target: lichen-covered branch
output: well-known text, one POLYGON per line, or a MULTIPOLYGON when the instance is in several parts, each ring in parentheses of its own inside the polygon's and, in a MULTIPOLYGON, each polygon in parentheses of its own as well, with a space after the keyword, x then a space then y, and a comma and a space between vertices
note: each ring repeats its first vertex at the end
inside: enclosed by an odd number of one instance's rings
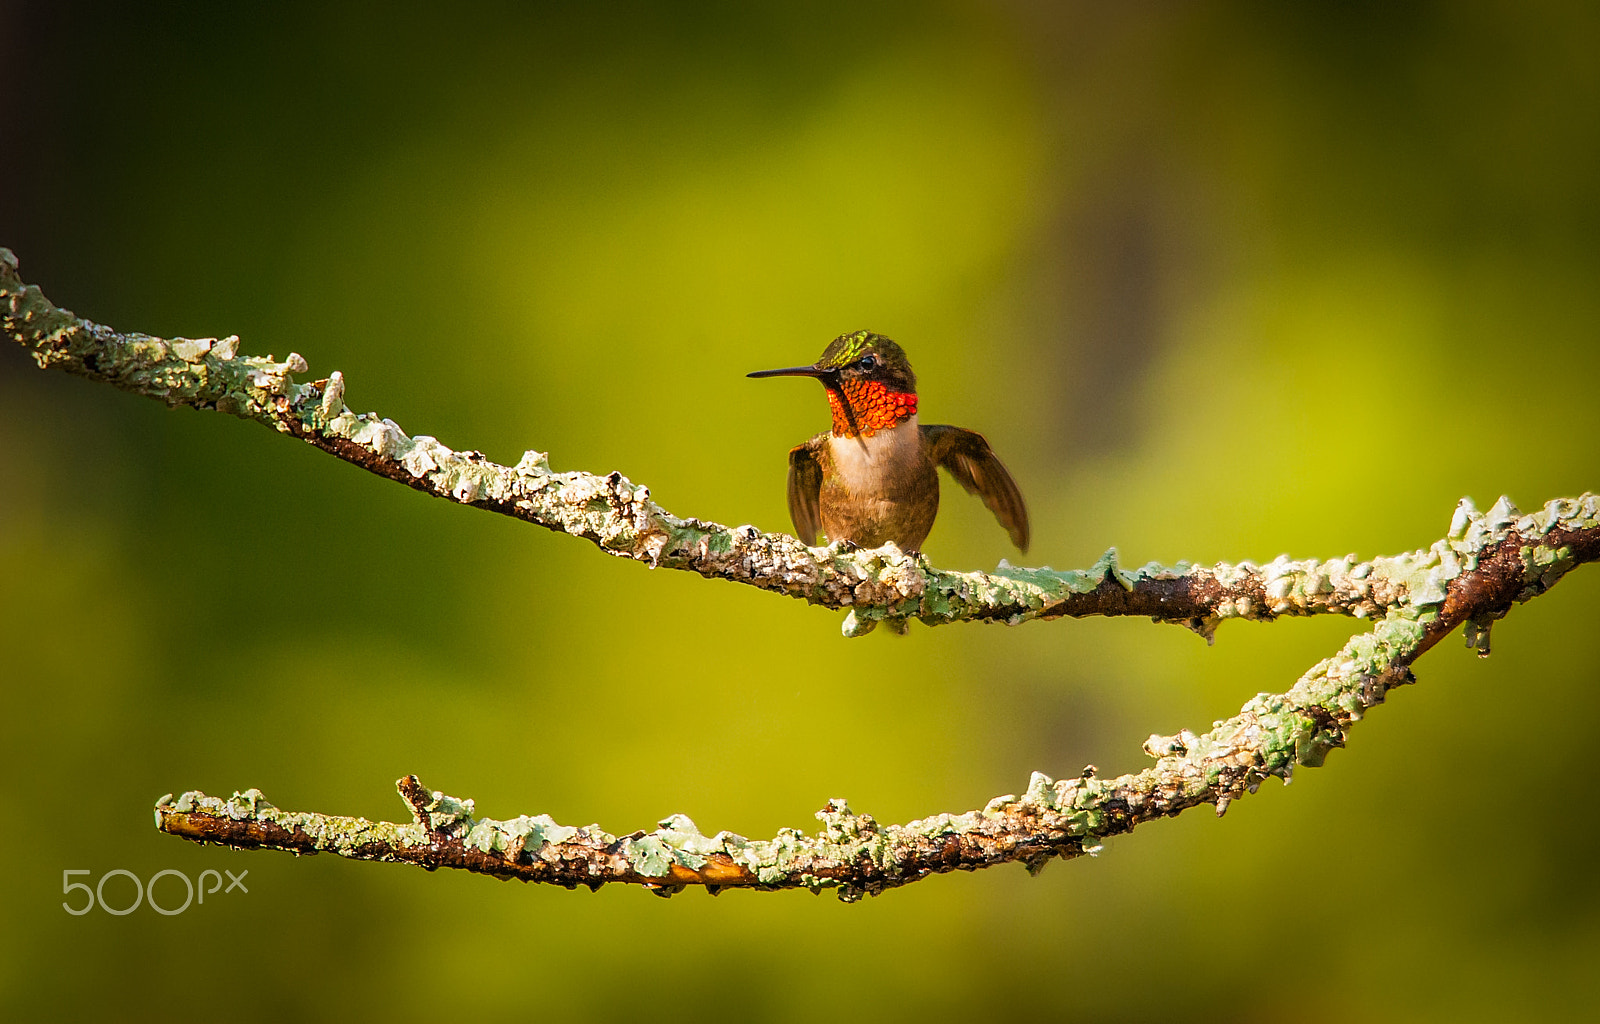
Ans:
POLYGON ((295 352, 283 360, 239 355, 239 339, 166 339, 115 331, 56 307, 35 287, 22 283, 14 255, 0 248, 0 314, 5 334, 28 350, 40 367, 64 370, 178 406, 221 411, 270 426, 346 461, 434 496, 489 510, 589 540, 608 554, 780 592, 826 607, 850 610, 843 627, 847 635, 863 634, 885 619, 898 626, 912 617, 930 625, 967 620, 1008 621, 1096 615, 1137 615, 1186 625, 1209 639, 1220 620, 1334 613, 1375 618, 1394 608, 1437 606, 1450 567, 1432 550, 1361 562, 1353 556, 1327 561, 1279 559, 1267 564, 1121 567, 1114 549, 1084 571, 1000 567, 990 572, 951 573, 890 546, 872 551, 810 548, 791 536, 675 516, 650 500, 649 490, 622 476, 553 471, 544 453, 528 451, 514 467, 496 464, 475 451, 452 451, 430 436, 410 436, 377 413, 356 414, 345 404, 346 384, 339 372, 307 382, 308 362, 295 352))
POLYGON ((707 837, 683 814, 664 818, 655 829, 621 836, 558 824, 544 815, 502 821, 476 818, 472 802, 425 790, 413 775, 397 784, 413 811, 413 822, 401 824, 278 810, 253 789, 224 801, 193 792, 160 799, 155 810, 157 828, 190 840, 469 870, 502 878, 596 887, 609 882, 640 883, 668 896, 687 885, 835 889, 847 901, 954 869, 972 870, 1018 860, 1037 871, 1048 859, 1096 852, 1103 839, 1202 804, 1213 804, 1219 812, 1272 776, 1288 780, 1297 766, 1319 767, 1330 750, 1343 745, 1349 728, 1397 686, 1414 681, 1412 663, 1458 626, 1466 624, 1468 644, 1487 654, 1489 627, 1515 603, 1545 592, 1575 565, 1600 558, 1600 496, 1586 494, 1522 518, 1503 500, 1491 516, 1477 515, 1463 504, 1448 537, 1429 551, 1441 565, 1438 600, 1396 604, 1366 633, 1355 637, 1281 694, 1261 694, 1203 735, 1150 736, 1144 748, 1157 762, 1141 772, 1100 780, 1091 769, 1062 782, 1035 772, 1025 792, 997 797, 980 810, 939 815, 902 825, 884 825, 834 799, 817 816, 824 826, 815 836, 784 829, 772 840, 751 840, 725 831, 707 837))

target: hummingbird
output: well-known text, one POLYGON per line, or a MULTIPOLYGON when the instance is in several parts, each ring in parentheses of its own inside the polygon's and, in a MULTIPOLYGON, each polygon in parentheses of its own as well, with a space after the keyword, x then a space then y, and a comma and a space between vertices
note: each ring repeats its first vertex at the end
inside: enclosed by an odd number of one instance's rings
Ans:
POLYGON ((891 339, 865 330, 836 337, 813 365, 752 372, 748 377, 809 376, 823 384, 832 414, 832 427, 790 450, 787 492, 789 510, 800 541, 812 546, 820 529, 831 541, 875 548, 891 541, 907 553, 916 553, 932 528, 939 506, 938 467, 942 466, 970 493, 978 495, 1008 533, 1018 550, 1027 551, 1030 528, 1024 501, 1014 481, 981 434, 954 426, 918 424, 916 379, 904 350, 891 339))

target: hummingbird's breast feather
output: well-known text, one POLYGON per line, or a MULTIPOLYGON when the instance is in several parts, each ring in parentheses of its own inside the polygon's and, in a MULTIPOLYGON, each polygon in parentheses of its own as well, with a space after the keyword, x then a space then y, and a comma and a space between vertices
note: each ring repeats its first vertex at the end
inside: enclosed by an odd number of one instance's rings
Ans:
POLYGON ((876 431, 870 436, 845 437, 830 435, 828 440, 833 472, 838 482, 853 494, 864 495, 898 490, 904 482, 897 478, 933 467, 924 453, 916 416, 912 417, 890 429, 876 431))
POLYGON ((875 431, 871 436, 842 437, 829 434, 827 440, 827 464, 821 489, 820 509, 823 528, 831 538, 846 538, 864 547, 876 547, 891 539, 908 551, 917 547, 928 534, 938 507, 938 482, 936 468, 925 448, 915 415, 892 428, 875 431))

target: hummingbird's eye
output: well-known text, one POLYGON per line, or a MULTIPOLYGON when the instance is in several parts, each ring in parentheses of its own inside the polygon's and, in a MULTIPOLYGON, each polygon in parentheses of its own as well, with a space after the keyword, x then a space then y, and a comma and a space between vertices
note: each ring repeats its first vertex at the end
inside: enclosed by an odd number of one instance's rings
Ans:
POLYGON ((858 365, 863 371, 871 371, 878 364, 875 355, 869 353, 859 360, 858 365))

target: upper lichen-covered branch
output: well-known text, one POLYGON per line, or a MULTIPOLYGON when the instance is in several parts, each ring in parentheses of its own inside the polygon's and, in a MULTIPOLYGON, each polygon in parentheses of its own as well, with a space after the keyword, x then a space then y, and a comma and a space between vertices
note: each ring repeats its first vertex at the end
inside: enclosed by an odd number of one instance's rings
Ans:
POLYGON ((848 636, 864 633, 884 619, 897 624, 913 618, 930 625, 971 619, 1017 623, 1028 619, 1134 614, 1187 625, 1209 639, 1221 619, 1334 613, 1376 618, 1391 608, 1437 606, 1452 565, 1438 549, 1360 563, 1352 556, 1323 562, 1278 560, 1265 564, 1121 567, 1113 550, 1085 571, 1002 567, 991 572, 947 572, 891 547, 865 551, 807 547, 791 536, 675 516, 650 500, 649 490, 621 476, 552 471, 545 454, 528 451, 514 467, 496 464, 475 451, 454 451, 428 436, 412 436, 376 413, 355 414, 345 403, 346 384, 340 373, 301 382, 309 364, 295 352, 283 360, 239 355, 239 338, 184 339, 120 333, 60 309, 19 277, 16 257, 0 248, 0 312, 5 333, 29 351, 40 367, 64 370, 179 406, 221 411, 270 426, 363 468, 421 491, 587 539, 609 554, 763 588, 849 612, 843 627, 848 636))
POLYGON ((1437 600, 1397 604, 1367 633, 1355 637, 1281 694, 1260 694, 1205 734, 1151 735, 1144 748, 1157 762, 1140 772, 1102 780, 1091 770, 1062 782, 1035 772, 1025 792, 997 797, 980 810, 886 826, 834 799, 817 816, 824 826, 815 836, 784 829, 772 840, 751 840, 725 831, 707 837, 684 815, 669 816, 654 829, 616 837, 597 828, 561 826, 545 815, 501 821, 476 818, 472 803, 425 790, 413 776, 398 783, 413 812, 412 824, 396 824, 278 810, 253 790, 222 800, 191 792, 156 804, 157 828, 190 840, 464 869, 505 878, 597 887, 607 882, 641 883, 669 895, 687 885, 833 889, 848 900, 944 872, 1021 861, 1035 871, 1051 858, 1096 852, 1103 839, 1208 802, 1219 812, 1272 776, 1288 780, 1297 766, 1319 767, 1330 750, 1343 745, 1349 728, 1397 686, 1414 681, 1411 663, 1459 625, 1468 624, 1468 643, 1487 653, 1488 627, 1515 603, 1545 592, 1576 564, 1600 559, 1600 497, 1551 502, 1542 513, 1523 517, 1503 501, 1487 516, 1462 503, 1448 537, 1415 563, 1446 566, 1423 574, 1438 585, 1437 600))

